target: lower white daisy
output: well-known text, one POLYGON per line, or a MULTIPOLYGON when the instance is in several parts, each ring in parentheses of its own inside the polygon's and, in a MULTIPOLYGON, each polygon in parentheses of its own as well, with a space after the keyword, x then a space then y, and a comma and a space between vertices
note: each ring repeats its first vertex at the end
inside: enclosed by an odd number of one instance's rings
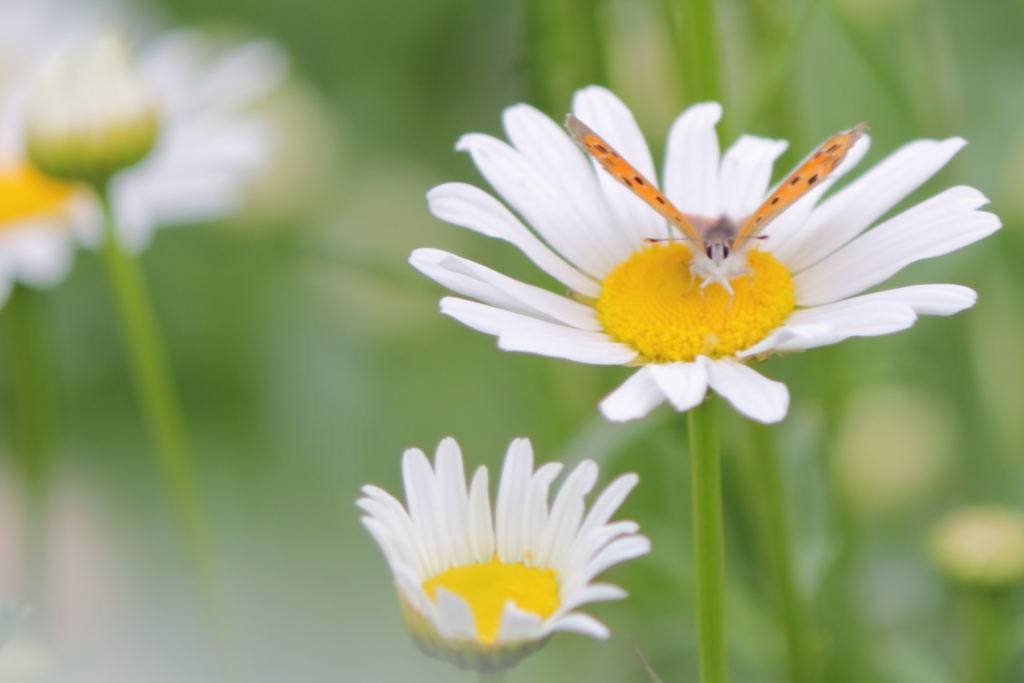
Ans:
POLYGON ((462 668, 489 671, 510 667, 543 645, 554 631, 572 631, 605 640, 609 629, 589 615, 573 611, 586 603, 624 598, 628 594, 618 586, 590 582, 609 567, 650 552, 650 541, 637 533, 639 526, 633 521, 608 522, 638 481, 637 474, 621 475, 603 491, 586 516, 584 498, 596 484, 599 468, 593 461, 583 460, 567 477, 550 508, 548 504, 548 489, 563 467, 560 463, 547 463, 534 472, 532 447, 528 439, 514 439, 506 453, 493 521, 489 497, 488 469, 479 466, 467 491, 462 455, 455 439, 447 438, 438 445, 433 469, 422 451, 413 448, 404 453, 402 466, 407 508, 383 489, 367 484, 357 504, 366 514, 361 520, 383 551, 395 581, 406 622, 419 648, 429 655, 450 661, 462 668))
MULTIPOLYGON (((747 244, 729 290, 717 281, 701 286, 692 240, 652 245, 645 240, 682 237, 654 209, 585 156, 562 127, 532 107, 521 103, 506 110, 503 119, 510 144, 480 133, 462 136, 456 149, 467 151, 488 182, 534 229, 532 233, 507 207, 480 189, 460 182, 441 185, 427 193, 430 209, 438 218, 515 244, 544 271, 570 289, 569 298, 516 281, 481 265, 436 249, 415 250, 410 264, 446 287, 482 303, 449 297, 441 301, 442 312, 477 330, 497 336, 499 348, 595 364, 644 366, 601 403, 602 413, 613 422, 640 418, 666 400, 680 412, 702 403, 709 386, 749 418, 770 424, 786 417, 790 396, 785 385, 765 378, 746 364, 753 358, 833 344, 851 337, 889 334, 911 327, 919 314, 950 315, 974 305, 976 293, 957 285, 920 285, 860 295, 914 261, 950 253, 998 230, 999 218, 978 210, 988 200, 973 187, 953 187, 865 231, 942 167, 965 143, 964 139, 919 140, 902 147, 848 186, 821 201, 828 188, 864 156, 871 140, 862 135, 831 175, 804 178, 805 193, 747 244)), ((714 102, 695 105, 684 111, 670 130, 661 194, 696 224, 708 226, 722 218, 739 226, 766 202, 773 163, 788 143, 743 135, 721 156, 715 128, 722 108, 714 102)), ((575 93, 572 113, 603 138, 652 185, 659 186, 651 154, 629 109, 608 90, 593 86, 575 93)))

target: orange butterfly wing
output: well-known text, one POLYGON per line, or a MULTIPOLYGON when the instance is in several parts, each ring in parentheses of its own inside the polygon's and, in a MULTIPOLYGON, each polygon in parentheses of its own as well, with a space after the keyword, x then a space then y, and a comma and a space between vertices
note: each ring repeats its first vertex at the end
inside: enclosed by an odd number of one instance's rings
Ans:
POLYGON ((867 127, 862 122, 849 131, 838 133, 830 138, 803 164, 783 182, 761 206, 757 211, 748 218, 734 240, 732 246, 733 250, 737 249, 744 241, 761 230, 814 186, 823 180, 838 166, 867 127))
POLYGON ((566 118, 565 124, 573 139, 590 153, 604 168, 613 177, 632 191, 696 243, 703 246, 703 240, 691 222, 648 180, 618 154, 610 145, 573 115, 569 114, 566 118))

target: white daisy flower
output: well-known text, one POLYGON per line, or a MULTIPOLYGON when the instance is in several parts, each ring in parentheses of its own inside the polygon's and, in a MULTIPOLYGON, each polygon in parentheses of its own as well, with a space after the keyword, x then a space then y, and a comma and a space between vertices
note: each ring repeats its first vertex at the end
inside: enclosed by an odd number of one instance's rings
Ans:
MULTIPOLYGON (((478 301, 447 297, 440 302, 442 312, 475 329, 497 337, 499 348, 594 364, 643 366, 601 403, 601 412, 611 421, 637 420, 666 400, 681 412, 702 403, 709 386, 749 418, 766 423, 779 422, 788 412, 789 390, 748 367, 750 359, 833 344, 850 337, 883 335, 910 328, 919 314, 950 315, 974 305, 977 293, 960 285, 919 285, 862 295, 912 262, 945 254, 977 241, 1001 227, 997 216, 976 210, 988 201, 977 189, 955 186, 865 231, 936 172, 966 143, 960 138, 915 141, 903 146, 855 181, 822 201, 827 190, 866 154, 870 138, 861 135, 837 168, 769 224, 758 240, 750 240, 744 268, 730 270, 731 295, 703 254, 691 255, 690 242, 646 243, 651 238, 682 237, 656 211, 585 156, 562 127, 529 105, 521 104, 506 109, 502 120, 511 144, 480 133, 462 136, 455 148, 469 152, 481 173, 508 204, 534 228, 532 233, 506 206, 479 188, 457 182, 438 186, 427 194, 431 211, 441 219, 515 244, 539 267, 570 290, 568 298, 511 279, 484 266, 436 249, 417 249, 409 260, 418 270, 452 290, 478 301)), ((693 105, 678 118, 670 131, 661 192, 684 214, 707 227, 723 216, 738 226, 765 202, 774 161, 788 143, 743 135, 721 156, 715 128, 723 110, 714 102, 693 105)), ((658 183, 651 154, 629 109, 603 87, 589 87, 575 93, 572 113, 596 132, 653 185, 658 183)))
MULTIPOLYGON (((259 39, 221 48, 201 32, 180 30, 143 43, 136 66, 158 102, 160 132, 155 148, 141 163, 116 175, 110 191, 122 243, 134 252, 145 248, 157 227, 222 218, 241 208, 248 187, 271 158, 273 138, 269 125, 247 109, 283 81, 287 61, 279 46, 259 39)), ((0 0, 0 35, 19 36, 0 50, 0 302, 14 280, 38 287, 55 285, 69 272, 77 243, 96 245, 102 234, 102 213, 95 195, 83 185, 53 180, 42 175, 26 161, 25 95, 49 58, 94 39, 97 31, 119 17, 114 4, 100 3, 88 14, 79 2, 0 0), (85 16, 89 19, 74 29, 65 24, 85 16)))
POLYGON ((404 453, 402 465, 407 508, 384 490, 368 484, 356 504, 367 514, 361 520, 383 551, 395 581, 406 622, 419 648, 429 655, 450 661, 463 668, 490 672, 511 666, 543 645, 554 631, 571 631, 606 640, 610 630, 591 616, 573 611, 587 603, 625 598, 627 593, 619 587, 590 581, 609 567, 650 552, 650 541, 637 533, 639 526, 633 521, 608 522, 638 481, 637 474, 621 475, 604 489, 586 516, 584 498, 597 483, 598 465, 585 459, 567 476, 550 508, 548 504, 548 489, 563 467, 560 463, 547 463, 534 472, 532 447, 528 439, 514 439, 506 454, 493 519, 489 499, 488 469, 479 466, 467 491, 461 450, 455 440, 448 437, 438 445, 433 469, 422 451, 413 448, 404 453))

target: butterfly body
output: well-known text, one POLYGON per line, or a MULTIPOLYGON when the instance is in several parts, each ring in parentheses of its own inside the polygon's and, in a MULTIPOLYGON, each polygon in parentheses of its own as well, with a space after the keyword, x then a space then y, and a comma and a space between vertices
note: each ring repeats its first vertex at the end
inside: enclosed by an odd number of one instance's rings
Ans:
POLYGON ((745 241, 736 247, 736 238, 740 230, 734 221, 727 216, 723 216, 712 222, 700 217, 691 217, 691 221, 701 238, 701 244, 694 245, 689 265, 692 274, 702 278, 702 289, 715 282, 720 284, 732 295, 730 280, 750 272, 746 259, 746 253, 751 243, 745 241))
POLYGON ((752 272, 747 262, 747 253, 769 223, 812 188, 819 184, 838 166, 866 128, 863 123, 845 132, 834 135, 777 187, 754 213, 742 220, 736 221, 724 215, 717 219, 683 214, 647 179, 618 154, 610 145, 570 113, 566 119, 566 126, 573 138, 593 156, 609 174, 625 185, 680 231, 683 237, 669 239, 685 239, 693 244, 689 265, 691 273, 703 279, 701 289, 718 282, 732 296, 730 280, 752 272))

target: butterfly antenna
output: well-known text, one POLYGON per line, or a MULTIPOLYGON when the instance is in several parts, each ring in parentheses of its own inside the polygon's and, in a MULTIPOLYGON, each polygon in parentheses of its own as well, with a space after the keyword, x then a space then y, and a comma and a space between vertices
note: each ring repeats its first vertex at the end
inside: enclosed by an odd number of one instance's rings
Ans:
POLYGON ((692 241, 691 237, 685 236, 680 237, 664 238, 645 238, 643 242, 650 243, 654 243, 676 241, 692 241))

